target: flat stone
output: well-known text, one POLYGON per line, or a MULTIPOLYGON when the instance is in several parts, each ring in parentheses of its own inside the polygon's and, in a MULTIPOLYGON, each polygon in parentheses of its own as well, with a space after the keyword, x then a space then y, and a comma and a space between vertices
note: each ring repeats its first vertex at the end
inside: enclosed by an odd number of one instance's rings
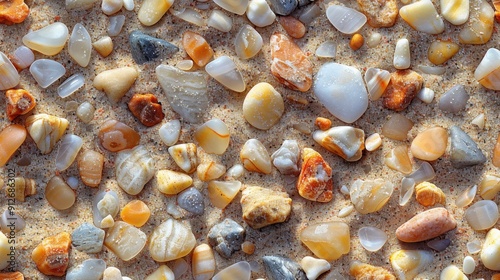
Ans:
POLYGON ((171 57, 175 53, 180 50, 178 47, 162 39, 159 39, 148 35, 140 31, 136 30, 130 33, 129 37, 129 41, 133 58, 136 63, 141 64, 152 61, 158 59, 166 59, 171 57))
POLYGON ((486 162, 486 158, 485 156, 471 137, 467 134, 460 128, 457 126, 452 126, 450 129, 450 137, 451 141, 450 156, 450 160, 453 167, 458 168, 462 168, 475 165, 482 164, 486 162))
POLYGON ((271 280, 307 280, 306 274, 297 263, 286 257, 278 256, 265 256, 262 258, 267 277, 271 280))
POLYGON ((233 220, 228 218, 223 221, 213 226, 210 230, 208 234, 208 241, 211 246, 224 258, 229 258, 236 251, 241 250, 241 245, 244 241, 245 237, 245 229, 233 220))
POLYGON ((464 85, 455 85, 445 93, 443 95, 440 99, 438 105, 441 110, 446 112, 457 113, 464 110, 470 97, 466 91, 464 85))
POLYGON ((270 5, 273 12, 276 14, 285 16, 290 14, 297 8, 299 0, 269 0, 270 5))
POLYGON ((68 271, 66 275, 66 280, 78 280, 82 279, 89 280, 100 280, 103 275, 104 271, 106 268, 106 264, 104 260, 100 259, 87 259, 77 266, 68 271))
POLYGON ((204 205, 203 196, 196 188, 192 187, 187 189, 180 193, 177 197, 177 202, 179 206, 180 207, 187 211, 195 214, 200 215, 204 213, 204 205))
POLYGON ((82 225, 73 231, 71 235, 72 243, 73 247, 78 250, 87 253, 97 253, 101 252, 104 240, 105 234, 104 230, 98 228, 91 224, 87 223, 83 223, 82 225))
POLYGON ((390 27, 394 25, 396 21, 398 13, 398 9, 396 0, 380 0, 376 1, 372 0, 357 0, 359 7, 361 12, 367 16, 367 23, 371 26, 376 28, 385 27, 390 27))

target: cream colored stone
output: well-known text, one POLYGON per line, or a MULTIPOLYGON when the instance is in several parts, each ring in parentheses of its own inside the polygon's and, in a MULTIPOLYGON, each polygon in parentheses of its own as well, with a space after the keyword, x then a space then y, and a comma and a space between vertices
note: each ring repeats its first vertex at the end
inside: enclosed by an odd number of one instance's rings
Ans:
POLYGON ((132 86, 135 81, 139 75, 138 71, 132 67, 123 67, 104 71, 98 74, 94 79, 93 84, 96 89, 104 91, 107 95, 110 100, 117 102, 123 97, 132 86))
POLYGON ((246 121, 256 128, 263 130, 267 130, 279 122, 280 119, 284 112, 284 102, 280 93, 274 89, 274 87, 268 83, 258 83, 248 92, 243 103, 243 115, 246 121))

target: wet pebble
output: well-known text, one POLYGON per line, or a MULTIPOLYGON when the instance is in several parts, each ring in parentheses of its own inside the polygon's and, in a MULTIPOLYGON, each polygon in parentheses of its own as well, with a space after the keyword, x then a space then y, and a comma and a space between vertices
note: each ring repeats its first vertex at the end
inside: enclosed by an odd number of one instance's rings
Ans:
POLYGON ((36 265, 40 272, 48 276, 65 276, 69 263, 69 255, 71 247, 71 238, 68 232, 62 232, 58 234, 44 238, 41 243, 36 246, 31 255, 31 259, 36 265))
POLYGON ((66 280, 78 280, 82 279, 91 280, 100 280, 106 268, 106 264, 104 260, 100 259, 87 259, 77 266, 70 269, 66 275, 66 280))
POLYGON ((237 251, 241 250, 241 245, 244 241, 245 237, 245 229, 240 225, 230 218, 226 218, 221 222, 213 226, 210 230, 207 237, 209 243, 222 257, 226 258, 230 258, 233 253, 237 251))
POLYGON ((313 257, 307 256, 303 258, 302 259, 300 265, 306 274, 307 279, 311 280, 315 280, 316 279, 322 274, 329 270, 330 270, 331 266, 329 262, 323 259, 318 259, 313 257))
POLYGON ((447 130, 441 127, 433 127, 425 130, 419 133, 414 139, 411 144, 410 148, 413 156, 420 159, 428 161, 433 161, 438 159, 445 153, 448 141, 448 134, 447 130))
POLYGON ((247 17, 252 23, 258 27, 263 27, 271 25, 275 20, 276 16, 271 9, 268 3, 264 0, 250 0, 246 13, 247 17))
POLYGON ((279 17, 279 22, 289 36, 290 36, 297 39, 301 38, 305 35, 306 29, 305 25, 299 20, 291 16, 281 16, 283 17, 279 17))
POLYGON ((450 140, 451 144, 450 153, 450 160, 453 167, 458 168, 462 168, 475 165, 484 164, 487 160, 484 154, 479 148, 474 140, 458 126, 452 126, 450 129, 450 140))
POLYGON ((137 93, 133 95, 128 104, 128 108, 137 119, 145 126, 150 127, 155 125, 161 122, 165 116, 162 110, 162 106, 155 95, 151 93, 139 94, 141 93, 137 93))
POLYGON ((181 130, 181 125, 179 120, 171 120, 161 126, 158 132, 163 143, 168 146, 172 146, 176 144, 179 138, 181 130))
POLYGON ((178 47, 162 39, 156 38, 146 34, 138 30, 135 30, 130 33, 129 38, 130 48, 134 61, 139 64, 143 64, 157 59, 166 59, 171 57, 175 53, 180 50, 178 47))
POLYGON ((105 234, 104 230, 98 228, 91 224, 87 223, 84 223, 81 225, 72 232, 71 237, 73 247, 78 250, 87 253, 97 253, 101 252, 104 240, 105 234))
POLYGON ((440 65, 444 63, 453 57, 459 50, 459 45, 453 42, 447 41, 435 40, 437 41, 432 42, 428 50, 428 58, 432 63, 436 65, 440 65))
POLYGON ((177 202, 179 206, 180 207, 189 212, 199 215, 203 214, 205 209, 204 210, 204 205, 203 196, 196 188, 192 187, 181 192, 177 197, 177 202))
POLYGON ((421 89, 424 81, 422 76, 415 72, 411 70, 401 70, 391 73, 391 81, 382 97, 384 107, 396 111, 401 111, 407 108, 418 93, 421 89))
POLYGON ((480 258, 485 267, 491 270, 500 271, 500 229, 492 228, 487 234, 481 251, 480 258))
POLYGON ((437 12, 436 8, 431 0, 423 0, 406 5, 401 8, 399 12, 400 16, 415 30, 430 34, 438 34, 444 32, 444 22, 437 12))
POLYGON ((30 67, 29 70, 33 77, 35 79, 39 86, 45 89, 51 85, 65 74, 66 70, 64 66, 60 63, 54 60, 48 59, 38 59, 33 62, 30 67))
POLYGON ((314 131, 312 136, 314 140, 324 148, 350 162, 357 161, 361 159, 364 146, 365 135, 363 130, 349 126, 337 126, 325 131, 320 130, 314 131))
POLYGON ((399 250, 391 254, 390 259, 391 264, 394 271, 398 279, 413 279, 420 273, 426 270, 432 263, 434 259, 432 252, 423 250, 399 250))
POLYGON ((280 256, 264 256, 262 258, 266 274, 270 280, 304 280, 308 279, 305 273, 297 263, 286 257, 280 256))
POLYGON ((280 119, 284 112, 284 102, 281 95, 273 86, 268 83, 263 82, 255 85, 247 94, 244 100, 242 109, 245 120, 255 127, 262 130, 267 130, 274 126, 280 119))
POLYGON ((290 14, 297 8, 299 0, 270 0, 269 2, 272 10, 277 14, 280 15, 286 16, 290 14))
POLYGON ((464 110, 470 97, 466 91, 464 85, 455 85, 450 89, 443 94, 438 103, 439 109, 446 112, 457 113, 464 110))
POLYGON ((367 17, 362 13, 354 9, 347 7, 339 5, 329 5, 326 11, 326 15, 331 24, 339 31, 345 34, 352 34, 357 32, 367 21, 367 17))

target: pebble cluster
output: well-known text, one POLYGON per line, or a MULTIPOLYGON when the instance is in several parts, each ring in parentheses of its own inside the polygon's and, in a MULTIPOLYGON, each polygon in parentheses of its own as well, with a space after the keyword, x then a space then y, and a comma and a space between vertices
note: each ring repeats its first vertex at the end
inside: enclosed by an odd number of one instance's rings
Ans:
POLYGON ((484 137, 498 132, 498 124, 487 122, 495 108, 473 108, 478 95, 500 90, 500 50, 495 48, 495 20, 500 22, 500 2, 454 0, 378 1, 251 0, 177 1, 144 0, 141 4, 130 0, 68 0, 62 5, 65 17, 79 17, 80 22, 60 17, 37 23, 41 7, 28 7, 22 0, 0 1, 0 20, 2 36, 13 29, 23 45, 0 48, 0 91, 5 91, 5 111, 0 133, 0 168, 16 170, 14 183, 16 208, 27 219, 6 210, 0 218, 0 279, 18 279, 56 276, 71 279, 132 279, 122 273, 141 279, 280 279, 392 279, 437 278, 500 277, 500 242, 498 196, 500 180, 492 167, 500 167, 500 135, 496 141, 484 137), (475 72, 465 74, 470 80, 452 84, 443 81, 462 69, 455 63, 471 45, 491 46, 474 65, 475 72), (26 229, 40 226, 28 213, 44 207, 59 219, 35 236, 22 235, 26 229), (8 269, 11 232, 19 233, 18 253, 26 257, 14 270, 8 269), (319 20, 339 38, 309 38, 319 20), (391 43, 389 58, 381 62, 361 54, 377 48, 386 48, 391 43), (107 28, 101 32, 86 17, 96 12, 106 20, 107 28), (482 238, 467 243, 467 252, 455 252, 467 234, 482 238), (419 109, 447 119, 441 123, 428 119, 419 109), (410 34, 386 33, 398 23, 410 34), (49 108, 64 107, 64 112, 44 108, 48 100, 57 100, 49 108), (220 46, 221 37, 231 37, 231 46, 220 46), (307 42, 308 38, 318 47, 312 52, 307 42), (16 219, 15 230, 10 229, 9 220, 16 219), (429 44, 425 52, 423 48, 417 38, 429 44), (79 212, 85 205, 91 215, 79 212), (264 63, 252 70, 253 62, 264 63), (472 178, 462 178, 467 170, 472 178))

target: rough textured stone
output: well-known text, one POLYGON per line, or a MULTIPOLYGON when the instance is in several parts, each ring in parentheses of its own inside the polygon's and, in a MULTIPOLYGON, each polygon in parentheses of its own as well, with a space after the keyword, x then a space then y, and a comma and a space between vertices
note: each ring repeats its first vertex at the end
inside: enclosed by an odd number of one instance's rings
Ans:
POLYGON ((158 59, 162 59, 169 58, 180 49, 178 47, 164 40, 153 37, 146 34, 140 31, 136 30, 130 33, 129 40, 132 56, 136 63, 141 64, 158 59))
POLYGON ((180 207, 189 212, 200 215, 204 213, 204 203, 202 194, 196 189, 196 188, 192 187, 185 190, 179 194, 177 198, 177 202, 179 206, 180 207))
POLYGON ((96 227, 88 223, 84 223, 72 232, 71 236, 72 244, 77 250, 88 253, 96 253, 101 252, 104 240, 105 234, 104 230, 96 227))
POLYGON ((286 257, 276 256, 265 256, 262 258, 266 274, 270 280, 306 280, 307 278, 305 273, 297 263, 286 257))
POLYGON ((394 25, 396 21, 398 14, 398 9, 396 0, 357 0, 361 12, 367 16, 367 21, 369 25, 376 28, 383 27, 390 27, 394 25))
POLYGON ((231 219, 227 218, 220 223, 213 226, 210 230, 208 234, 208 241, 211 246, 223 257, 228 258, 236 251, 241 250, 241 245, 244 241, 245 236, 245 232, 244 228, 237 223, 231 219))
POLYGON ((391 74, 391 80, 383 96, 383 105, 387 108, 396 111, 401 111, 408 107, 417 94, 421 90, 423 83, 423 77, 417 73, 411 70, 399 70, 391 74))
POLYGON ((291 207, 292 201, 286 192, 276 191, 256 186, 247 186, 242 193, 242 197, 240 202, 242 207, 243 218, 252 228, 257 229, 273 224, 283 222, 287 220, 291 212, 291 207))
POLYGON ((462 168, 475 165, 482 164, 486 162, 486 158, 475 142, 461 129, 457 126, 452 126, 450 129, 450 136, 451 142, 450 155, 450 159, 453 167, 458 168, 462 168))

